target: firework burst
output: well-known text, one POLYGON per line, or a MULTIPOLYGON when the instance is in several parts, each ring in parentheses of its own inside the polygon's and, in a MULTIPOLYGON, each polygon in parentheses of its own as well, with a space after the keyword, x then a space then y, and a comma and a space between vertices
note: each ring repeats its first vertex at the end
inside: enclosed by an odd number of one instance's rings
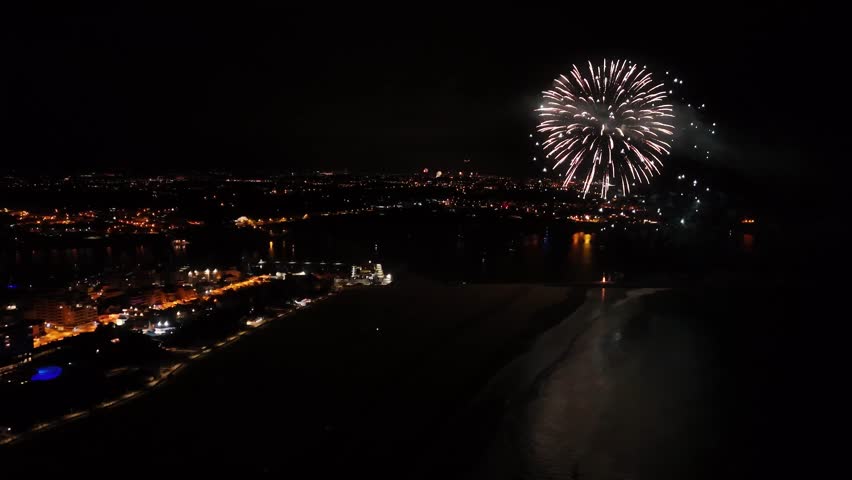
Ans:
POLYGON ((575 65, 567 77, 562 75, 554 80, 553 89, 542 92, 544 102, 537 111, 541 120, 536 130, 547 137, 542 144, 547 158, 553 161, 552 170, 564 164, 566 186, 578 176, 583 179, 583 196, 587 195, 593 183, 601 183, 601 197, 606 197, 610 187, 620 183, 622 192, 628 194, 632 183, 649 183, 651 177, 659 173, 663 157, 670 153, 674 126, 670 124, 674 117, 672 104, 668 104, 664 83, 654 83, 651 72, 628 61, 605 61, 595 67, 589 61, 587 73, 575 65))

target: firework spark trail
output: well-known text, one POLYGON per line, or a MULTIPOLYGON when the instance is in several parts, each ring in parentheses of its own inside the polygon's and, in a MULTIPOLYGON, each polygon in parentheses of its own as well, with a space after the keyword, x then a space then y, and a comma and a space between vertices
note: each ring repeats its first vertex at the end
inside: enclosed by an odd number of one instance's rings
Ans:
POLYGON ((546 135, 543 145, 547 158, 554 160, 553 169, 567 161, 564 185, 568 185, 579 171, 586 171, 583 187, 583 196, 587 195, 595 181, 601 182, 601 196, 606 198, 611 181, 620 183, 623 194, 629 193, 631 184, 636 181, 648 183, 662 165, 661 157, 669 154, 674 127, 669 122, 674 118, 672 105, 666 103, 666 92, 662 83, 653 83, 652 74, 645 68, 624 60, 604 62, 596 67, 589 61, 587 75, 574 65, 568 76, 561 75, 553 81, 553 89, 542 92, 544 102, 537 111, 541 121, 536 130, 546 135))

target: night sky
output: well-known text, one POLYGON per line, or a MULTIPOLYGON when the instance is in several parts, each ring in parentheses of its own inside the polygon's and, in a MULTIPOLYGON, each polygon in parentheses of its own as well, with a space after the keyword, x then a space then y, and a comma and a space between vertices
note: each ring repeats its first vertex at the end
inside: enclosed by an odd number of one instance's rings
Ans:
POLYGON ((813 148, 813 137, 823 130, 816 120, 791 128, 796 120, 829 108, 820 92, 807 92, 817 82, 806 72, 826 68, 833 31, 802 12, 698 12, 680 19, 650 18, 639 12, 625 12, 624 18, 603 11, 508 11, 490 16, 475 12, 450 10, 433 14, 373 11, 330 12, 322 11, 201 12, 169 16, 133 11, 47 17, 9 16, 3 20, 4 49, 0 104, 0 150, 4 169, 45 173, 107 169, 115 171, 162 172, 220 169, 247 172, 268 172, 313 169, 401 172, 460 165, 468 157, 480 172, 531 174, 529 135, 533 130, 539 92, 574 62, 624 57, 682 75, 691 98, 708 105, 708 115, 720 124, 719 149, 714 164, 745 175, 794 178, 828 161, 813 148))

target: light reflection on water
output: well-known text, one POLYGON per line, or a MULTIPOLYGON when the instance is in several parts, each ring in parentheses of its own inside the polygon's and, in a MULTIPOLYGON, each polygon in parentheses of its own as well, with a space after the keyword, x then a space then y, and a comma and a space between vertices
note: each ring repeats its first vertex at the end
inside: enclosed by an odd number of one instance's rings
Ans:
MULTIPOLYGON (((484 225, 461 223, 434 225, 402 225, 392 222, 362 225, 360 220, 353 224, 331 225, 288 232, 286 238, 272 238, 265 236, 233 235, 226 240, 215 234, 198 238, 189 238, 189 245, 173 244, 162 239, 149 239, 142 242, 107 240, 98 243, 65 248, 36 247, 1 251, 0 277, 22 282, 24 276, 82 276, 106 270, 120 271, 139 267, 165 269, 187 265, 238 266, 247 261, 304 261, 365 262, 369 260, 380 260, 390 265, 399 265, 418 274, 443 276, 450 280, 558 282, 563 281, 599 281, 603 274, 661 268, 659 258, 672 250, 664 243, 636 237, 638 253, 632 250, 634 243, 613 244, 611 236, 586 229, 577 231, 573 224, 531 225, 497 223, 484 225), (651 259, 647 252, 653 253, 658 258, 651 259)), ((741 235, 732 245, 737 253, 753 253, 755 249, 755 234, 741 235)))
POLYGON ((754 235, 749 233, 744 233, 742 241, 742 248, 745 253, 752 253, 754 248, 754 235))
POLYGON ((568 257, 571 263, 578 265, 588 266, 594 264, 595 258, 592 242, 594 236, 591 234, 580 231, 581 232, 575 232, 572 236, 571 248, 570 248, 568 257))
POLYGON ((119 242, 96 246, 61 249, 40 248, 14 251, 14 258, 3 262, 3 268, 19 272, 89 275, 105 270, 124 271, 139 268, 165 269, 204 264, 223 266, 237 266, 244 262, 271 261, 332 261, 357 262, 371 259, 408 264, 412 270, 425 271, 433 270, 455 277, 467 277, 471 280, 548 280, 571 279, 592 280, 600 278, 601 271, 598 267, 596 234, 544 228, 541 232, 521 233, 508 229, 497 232, 462 234, 450 230, 451 242, 443 248, 441 232, 419 237, 410 234, 398 241, 386 241, 382 232, 352 232, 350 238, 328 240, 311 236, 282 239, 258 239, 238 243, 218 242, 213 239, 195 239, 186 244, 150 241, 144 244, 119 242))

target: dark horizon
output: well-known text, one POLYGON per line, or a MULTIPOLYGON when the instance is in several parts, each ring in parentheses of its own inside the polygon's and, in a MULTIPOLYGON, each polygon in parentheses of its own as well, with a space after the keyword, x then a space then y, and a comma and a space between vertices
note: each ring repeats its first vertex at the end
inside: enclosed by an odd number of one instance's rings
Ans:
MULTIPOLYGON (((356 23, 346 16, 268 9, 243 15, 159 16, 120 10, 108 14, 15 19, 6 29, 8 72, 2 82, 2 170, 21 173, 112 171, 146 174, 196 171, 273 172, 346 169, 351 172, 412 172, 424 168, 457 168, 470 158, 470 168, 485 173, 532 176, 538 171, 528 137, 535 125, 534 111, 541 91, 572 64, 605 58, 627 58, 647 63, 659 77, 667 69, 686 79, 686 95, 708 105, 707 118, 719 122, 718 153, 709 163, 671 159, 669 165, 721 170, 755 180, 786 183, 807 177, 826 161, 812 145, 809 135, 820 131, 819 123, 799 125, 798 135, 788 134, 789 106, 777 100, 789 93, 789 85, 776 77, 830 57, 823 40, 785 34, 815 25, 815 19, 792 12, 779 19, 765 18, 760 12, 731 19, 711 15, 688 21, 665 21, 663 26, 636 34, 638 41, 569 24, 563 29, 551 24, 560 13, 517 12, 494 19, 459 10, 437 19, 428 16, 393 21, 362 13, 356 23)), ((611 31, 638 32, 643 26, 639 20, 610 24, 611 31)))

